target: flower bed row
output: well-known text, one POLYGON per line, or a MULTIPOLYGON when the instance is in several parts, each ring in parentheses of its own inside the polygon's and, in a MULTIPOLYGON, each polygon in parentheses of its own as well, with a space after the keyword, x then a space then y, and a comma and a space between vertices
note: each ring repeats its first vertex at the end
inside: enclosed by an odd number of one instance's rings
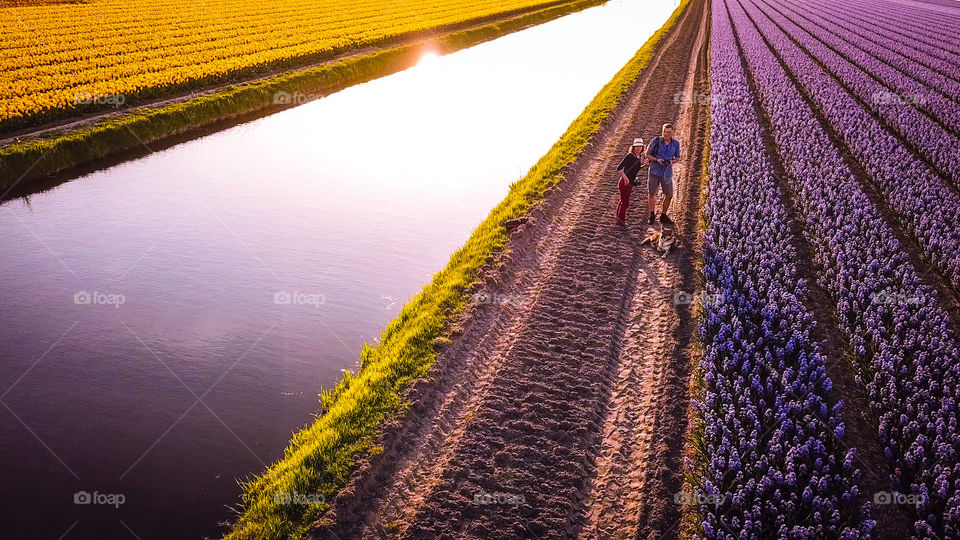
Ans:
POLYGON ((871 10, 868 17, 858 16, 857 10, 846 6, 821 6, 807 0, 795 0, 808 8, 818 7, 818 15, 837 20, 837 24, 847 28, 849 32, 855 33, 861 39, 866 39, 900 54, 939 72, 946 74, 956 80, 960 69, 960 62, 955 53, 948 50, 945 43, 935 41, 931 43, 924 39, 922 35, 913 34, 909 39, 891 30, 891 24, 883 21, 887 18, 879 15, 884 12, 887 3, 882 0, 869 0, 861 5, 871 10))
POLYGON ((825 397, 833 385, 826 374, 820 344, 811 335, 815 320, 802 301, 808 290, 799 276, 791 231, 782 225, 789 222, 759 131, 750 128, 759 124, 725 11, 713 9, 711 80, 714 94, 727 97, 711 109, 709 197, 706 210, 709 227, 705 240, 704 278, 707 286, 700 333, 704 353, 700 365, 705 381, 703 401, 698 407, 703 417, 703 446, 706 469, 699 496, 704 534, 707 538, 834 537, 856 538, 868 535, 873 523, 860 517, 857 485, 860 473, 853 465, 855 450, 845 450, 840 442, 844 433, 839 404, 829 405, 825 397))
POLYGON ((960 442, 955 405, 960 395, 960 352, 947 315, 938 304, 935 292, 921 283, 918 273, 889 229, 832 143, 810 144, 810 140, 829 141, 827 134, 766 41, 785 51, 788 40, 747 1, 746 9, 735 0, 728 4, 762 103, 768 113, 773 134, 806 225, 815 239, 812 243, 818 265, 824 269, 823 282, 837 303, 838 319, 856 354, 872 376, 867 385, 872 406, 880 416, 879 436, 899 490, 915 496, 916 533, 922 537, 960 537, 960 495, 957 482, 960 477, 960 442))
POLYGON ((791 0, 783 0, 799 12, 805 14, 805 18, 839 36, 849 40, 853 37, 857 38, 855 45, 871 55, 923 83, 930 88, 923 95, 929 99, 930 90, 938 92, 955 101, 960 98, 960 83, 955 69, 941 72, 930 68, 904 52, 901 45, 891 49, 892 44, 877 44, 875 36, 868 36, 857 26, 840 24, 835 13, 821 14, 826 9, 823 5, 811 10, 813 4, 791 0))
POLYGON ((910 8, 905 8, 895 3, 887 1, 869 3, 844 1, 840 0, 834 4, 852 13, 857 13, 863 16, 860 20, 875 22, 893 32, 906 38, 916 38, 917 35, 927 37, 924 41, 933 45, 948 43, 954 45, 949 49, 955 55, 960 53, 960 39, 957 35, 956 29, 960 22, 960 18, 947 16, 943 13, 924 9, 917 9, 916 5, 910 8), (881 10, 886 16, 893 17, 889 20, 896 22, 871 21, 871 17, 878 13, 877 9, 881 10))
POLYGON ((798 14, 774 1, 766 1, 762 10, 821 62, 876 114, 880 116, 896 130, 900 136, 908 138, 941 171, 949 175, 954 184, 960 187, 960 138, 933 119, 940 119, 956 133, 960 133, 960 106, 947 99, 927 100, 927 92, 920 83, 844 42, 837 36, 811 24, 799 24, 794 21, 798 14))
MULTIPOLYGON (((860 104, 833 78, 825 72, 764 14, 757 4, 751 4, 752 11, 773 46, 853 156, 881 190, 903 227, 917 239, 927 258, 934 263, 955 290, 960 290, 960 195, 908 150, 897 136, 889 131, 860 104)), ((826 135, 815 137, 811 133, 805 144, 815 147, 830 143, 826 135)), ((802 40, 802 32, 793 36, 802 40)), ((788 22, 772 13, 781 22, 788 22)))

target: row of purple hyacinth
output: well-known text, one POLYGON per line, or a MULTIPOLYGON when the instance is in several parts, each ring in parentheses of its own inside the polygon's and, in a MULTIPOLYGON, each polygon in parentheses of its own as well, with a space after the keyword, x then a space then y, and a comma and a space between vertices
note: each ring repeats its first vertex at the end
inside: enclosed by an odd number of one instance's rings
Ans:
POLYGON ((855 450, 844 450, 840 403, 830 407, 825 398, 832 384, 826 374, 820 345, 813 337, 814 318, 802 302, 809 293, 798 273, 793 234, 785 225, 789 220, 758 130, 743 130, 758 121, 726 13, 713 11, 711 82, 714 92, 731 97, 712 110, 710 172, 704 271, 707 287, 700 334, 704 349, 700 366, 705 378, 704 402, 699 405, 704 420, 703 447, 707 464, 700 497, 704 534, 710 539, 865 537, 874 523, 860 518, 857 482, 860 474, 853 464, 855 450))
POLYGON ((812 238, 816 261, 823 270, 823 282, 836 302, 839 321, 857 357, 872 375, 867 386, 872 405, 880 417, 879 434, 898 490, 916 496, 915 530, 920 537, 960 537, 960 437, 955 406, 960 396, 960 351, 947 314, 939 305, 934 291, 920 282, 920 277, 877 208, 873 206, 792 79, 785 72, 773 50, 784 51, 795 65, 802 54, 750 1, 729 0, 728 5, 761 102, 769 117, 773 136, 788 175, 787 180, 812 238))
MULTIPOLYGON (((915 4, 911 9, 892 2, 875 0, 870 2, 838 0, 835 5, 845 10, 862 15, 861 21, 874 22, 882 25, 889 30, 907 39, 914 38, 918 35, 926 37, 925 42, 934 45, 941 45, 945 42, 954 45, 948 49, 956 55, 960 55, 960 39, 956 34, 956 29, 960 22, 960 17, 928 9, 919 9, 915 4), (879 21, 876 15, 880 15, 879 21)), ((955 0, 949 0, 956 5, 955 0)))
POLYGON ((921 82, 929 88, 955 103, 960 95, 960 83, 957 78, 956 69, 941 71, 931 69, 904 52, 902 46, 891 49, 889 45, 883 45, 869 39, 870 35, 855 25, 843 24, 832 14, 820 14, 826 9, 822 5, 813 10, 813 4, 791 0, 785 0, 797 13, 804 13, 804 18, 844 39, 853 46, 861 49, 874 57, 921 82))
POLYGON ((786 31, 840 79, 876 114, 880 116, 903 136, 914 142, 923 155, 950 177, 955 186, 960 186, 960 139, 954 133, 960 133, 960 106, 941 96, 939 100, 931 100, 929 91, 912 78, 874 58, 827 31, 812 24, 803 24, 802 15, 774 0, 766 2, 764 10, 769 16, 773 16, 786 31))
POLYGON ((890 0, 897 5, 906 5, 914 8, 918 3, 922 5, 926 5, 932 8, 937 8, 938 12, 952 15, 960 15, 960 12, 957 11, 960 7, 957 3, 957 0, 890 0), (943 8, 950 8, 948 9, 941 9, 943 8))
POLYGON ((960 9, 960 5, 957 4, 957 0, 891 0, 891 2, 897 5, 914 7, 912 6, 920 5, 929 6, 929 8, 949 7, 953 9, 945 9, 940 12, 944 13, 948 13, 952 15, 960 15, 960 12, 956 11, 960 9))
POLYGON ((809 6, 801 1, 781 0, 779 5, 790 11, 789 17, 822 37, 828 35, 836 42, 841 53, 854 63, 862 66, 896 90, 906 101, 919 107, 955 132, 960 134, 960 112, 957 107, 956 95, 960 93, 960 83, 913 60, 901 50, 891 51, 859 36, 834 23, 833 19, 811 11, 809 6))
MULTIPOLYGON (((934 40, 931 44, 923 40, 922 36, 914 35, 912 39, 895 34, 890 28, 890 23, 884 21, 884 17, 880 16, 883 4, 877 3, 872 6, 872 12, 865 17, 856 15, 859 8, 824 5, 819 14, 832 18, 843 16, 837 23, 860 37, 888 49, 893 47, 892 52, 896 52, 935 71, 946 74, 956 80, 960 62, 954 53, 945 48, 943 42, 934 40)), ((818 5, 808 0, 807 8, 818 5)))
POLYGON ((956 22, 943 21, 941 16, 932 18, 923 10, 904 10, 883 0, 873 0, 856 2, 837 2, 834 7, 840 9, 847 15, 847 19, 863 27, 876 28, 878 33, 899 41, 902 47, 912 55, 929 51, 936 57, 956 65, 960 65, 960 57, 957 46, 960 42, 956 35, 956 22))
MULTIPOLYGON (((960 290, 960 195, 922 161, 915 156, 888 130, 859 103, 832 77, 824 71, 789 38, 795 38, 804 45, 815 46, 816 42, 790 21, 773 10, 761 8, 758 0, 756 10, 760 24, 767 28, 765 32, 792 72, 861 166, 879 187, 901 223, 918 241, 928 259, 934 263, 955 290, 960 290)), ((898 120, 908 116, 909 107, 885 108, 886 114, 898 120)), ((960 166, 960 142, 955 142, 952 153, 955 159, 949 161, 960 166)), ((853 69, 841 75, 854 75, 860 71, 853 69)), ((922 140, 911 139, 919 145, 923 144, 922 140)))

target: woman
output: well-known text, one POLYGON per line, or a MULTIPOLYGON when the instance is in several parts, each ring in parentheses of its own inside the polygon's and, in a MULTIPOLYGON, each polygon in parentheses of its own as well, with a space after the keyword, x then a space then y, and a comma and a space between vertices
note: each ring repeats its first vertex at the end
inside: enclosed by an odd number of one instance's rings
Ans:
POLYGON ((643 157, 645 149, 643 138, 635 138, 629 152, 621 161, 616 169, 620 174, 619 184, 618 182, 619 198, 616 210, 616 223, 621 226, 625 226, 626 213, 630 203, 630 198, 633 186, 637 184, 637 174, 644 165, 644 161, 643 157))

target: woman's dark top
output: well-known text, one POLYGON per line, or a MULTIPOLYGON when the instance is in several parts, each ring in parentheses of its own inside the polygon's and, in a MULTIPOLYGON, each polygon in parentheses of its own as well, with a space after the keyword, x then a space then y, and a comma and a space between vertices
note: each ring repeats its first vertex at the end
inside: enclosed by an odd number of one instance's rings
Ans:
POLYGON ((637 185, 637 175, 643 163, 642 159, 638 157, 632 152, 628 152, 626 156, 622 160, 617 168, 618 171, 623 170, 628 179, 632 185, 637 185))

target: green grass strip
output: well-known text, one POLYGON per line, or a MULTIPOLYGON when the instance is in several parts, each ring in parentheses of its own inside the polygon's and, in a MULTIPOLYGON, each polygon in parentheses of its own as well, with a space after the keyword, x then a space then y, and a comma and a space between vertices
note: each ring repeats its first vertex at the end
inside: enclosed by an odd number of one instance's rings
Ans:
POLYGON ((449 336, 448 322, 469 306, 470 293, 477 288, 480 269, 505 247, 509 238, 503 225, 506 220, 523 216, 559 181, 564 167, 573 162, 653 57, 655 48, 677 21, 690 0, 684 0, 669 19, 597 95, 559 140, 531 169, 526 176, 512 185, 508 194, 476 229, 463 247, 454 253, 446 268, 434 275, 433 280, 405 305, 397 318, 386 327, 376 348, 366 346, 361 353, 361 368, 356 375, 346 374, 333 390, 321 394, 322 413, 314 424, 295 434, 282 459, 257 478, 243 485, 242 512, 227 539, 261 539, 300 538, 327 508, 324 504, 284 504, 281 492, 323 496, 328 501, 345 484, 358 456, 370 453, 377 429, 383 420, 399 413, 403 409, 402 394, 410 383, 427 372, 436 359, 438 341, 449 336))
MULTIPOLYGON (((0 190, 5 190, 17 183, 24 183, 103 158, 202 128, 224 120, 257 113, 265 113, 289 107, 275 102, 275 96, 281 92, 319 97, 411 67, 419 61, 426 43, 418 42, 393 47, 369 54, 346 59, 245 84, 231 85, 212 93, 161 107, 135 109, 123 115, 47 138, 37 138, 14 143, 0 149, 0 190)), ((431 42, 441 50, 451 52, 476 45, 485 41, 603 3, 608 0, 575 0, 511 18, 442 35, 431 42)))

